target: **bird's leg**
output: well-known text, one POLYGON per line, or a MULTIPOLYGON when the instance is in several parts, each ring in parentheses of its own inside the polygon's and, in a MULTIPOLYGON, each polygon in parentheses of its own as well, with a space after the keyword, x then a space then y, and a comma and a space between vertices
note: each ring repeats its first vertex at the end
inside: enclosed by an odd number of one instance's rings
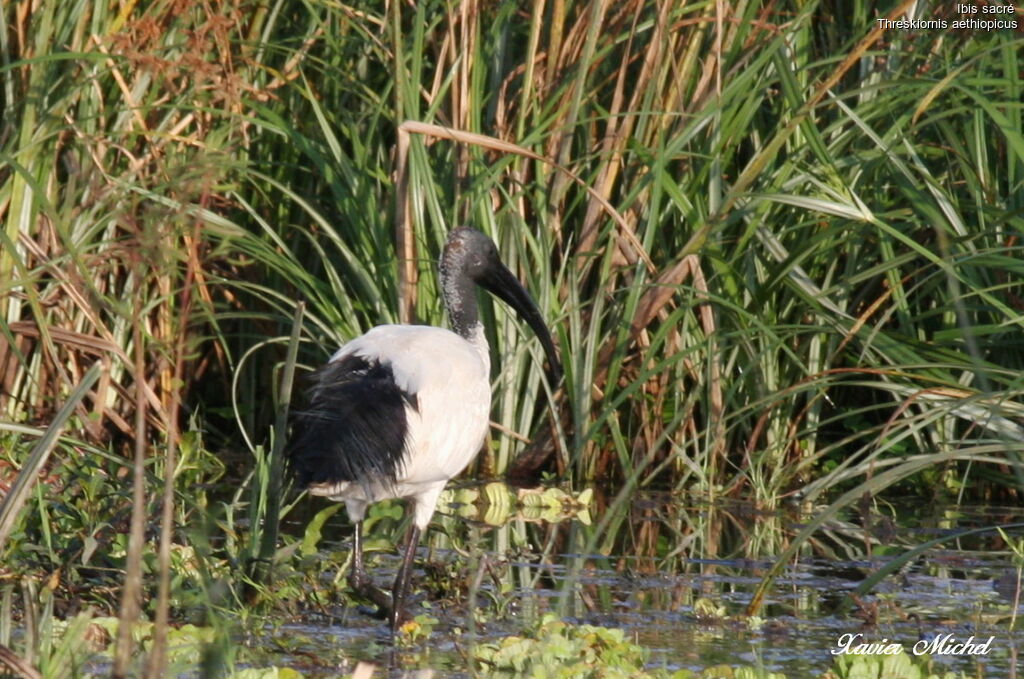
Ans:
POLYGON ((374 585, 365 571, 363 561, 362 528, 362 520, 356 520, 353 541, 353 558, 351 570, 348 579, 349 584, 358 595, 370 601, 378 607, 380 616, 388 615, 393 617, 392 608, 392 603, 385 592, 374 585))
POLYGON ((417 546, 421 532, 420 528, 414 523, 409 530, 405 545, 403 559, 395 581, 392 596, 393 606, 390 617, 390 622, 393 632, 408 618, 405 609, 405 600, 409 589, 412 567, 417 546))

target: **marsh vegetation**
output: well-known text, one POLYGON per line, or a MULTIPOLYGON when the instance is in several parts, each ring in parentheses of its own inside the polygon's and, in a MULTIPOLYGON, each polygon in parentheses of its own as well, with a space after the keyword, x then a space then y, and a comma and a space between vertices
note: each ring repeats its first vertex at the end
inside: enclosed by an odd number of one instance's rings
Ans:
MULTIPOLYGON (((467 222, 491 234, 548 319, 565 366, 564 388, 547 398, 536 343, 501 308, 486 306, 494 358, 492 428, 488 443, 426 538, 418 596, 428 607, 406 640, 415 649, 450 638, 463 672, 500 671, 512 661, 485 629, 564 649, 603 643, 617 659, 601 665, 681 671, 696 667, 676 658, 659 665, 629 638, 581 626, 616 628, 612 602, 652 582, 654 605, 701 647, 703 629, 733 629, 785 646, 788 615, 809 616, 805 601, 785 603, 778 587, 810 564, 835 563, 859 585, 817 602, 842 633, 863 625, 885 633, 972 621, 1001 640, 980 673, 1011 677, 1019 644, 1021 518, 1014 510, 1024 492, 1024 242, 1021 31, 886 30, 879 18, 954 18, 956 4, 935 2, 502 2, 150 1, 133 3, 9 0, 0 10, 0 621, 1 666, 16 676, 317 673, 350 672, 354 655, 342 644, 305 649, 288 624, 342 630, 362 618, 344 585, 347 525, 338 507, 295 495, 280 468, 290 405, 308 373, 347 339, 386 321, 443 324, 434 263, 449 229, 467 222), (958 560, 939 579, 994 584, 998 596, 969 613, 887 607, 883 588, 944 563, 958 560), (737 599, 713 576, 723 567, 745 582, 737 599), (519 490, 486 482, 512 478, 519 490)), ((384 571, 403 526, 399 504, 376 507, 366 523, 376 566, 384 571)), ((824 673, 831 658, 797 670, 824 673)), ((774 668, 743 657, 750 673, 774 668)))

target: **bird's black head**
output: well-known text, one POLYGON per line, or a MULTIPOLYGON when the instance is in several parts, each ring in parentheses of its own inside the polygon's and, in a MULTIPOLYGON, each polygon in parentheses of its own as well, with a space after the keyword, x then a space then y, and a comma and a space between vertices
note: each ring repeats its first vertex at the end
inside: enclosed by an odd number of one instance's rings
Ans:
POLYGON ((445 246, 440 265, 442 278, 460 273, 479 285, 490 269, 497 265, 502 266, 495 243, 481 231, 470 227, 458 227, 450 233, 445 246))
POLYGON ((471 283, 479 285, 507 303, 527 322, 537 335, 548 358, 550 383, 554 389, 561 376, 561 367, 552 339, 545 323, 533 300, 519 281, 501 262, 496 246, 490 238, 480 231, 469 227, 460 227, 451 232, 446 243, 439 265, 443 294, 453 328, 460 334, 467 337, 471 326, 477 323, 476 301, 471 283))

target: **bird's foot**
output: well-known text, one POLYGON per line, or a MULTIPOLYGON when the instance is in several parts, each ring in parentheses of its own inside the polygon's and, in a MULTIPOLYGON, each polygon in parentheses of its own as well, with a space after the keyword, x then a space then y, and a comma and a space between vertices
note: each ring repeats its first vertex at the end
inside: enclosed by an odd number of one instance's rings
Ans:
POLYGON ((387 620, 392 631, 396 631, 406 622, 412 619, 404 607, 395 608, 392 596, 372 583, 370 579, 366 577, 350 576, 349 581, 350 586, 357 596, 373 604, 376 608, 368 606, 360 606, 356 609, 362 613, 381 620, 387 620))
POLYGON ((360 598, 364 599, 377 606, 379 618, 389 617, 392 609, 392 600, 390 595, 376 586, 368 579, 363 579, 355 577, 349 577, 349 585, 360 598))
POLYGON ((356 609, 359 613, 378 620, 390 620, 391 612, 390 607, 386 608, 369 605, 359 605, 356 609))
POLYGON ((360 613, 378 620, 386 620, 392 632, 396 632, 406 623, 413 619, 411 614, 404 608, 395 609, 389 601, 387 606, 378 604, 372 605, 360 605, 356 608, 360 613))

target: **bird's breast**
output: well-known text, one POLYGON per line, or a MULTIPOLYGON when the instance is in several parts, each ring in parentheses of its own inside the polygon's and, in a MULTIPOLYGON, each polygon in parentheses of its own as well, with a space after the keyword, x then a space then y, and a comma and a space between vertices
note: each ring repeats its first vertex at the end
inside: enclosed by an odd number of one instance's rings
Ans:
POLYGON ((361 337, 345 345, 336 357, 352 353, 389 364, 397 386, 412 397, 406 408, 407 431, 406 436, 407 457, 398 477, 399 483, 418 485, 446 481, 461 472, 479 451, 487 434, 491 399, 486 344, 482 347, 450 331, 437 327, 392 325, 376 327, 361 337))

